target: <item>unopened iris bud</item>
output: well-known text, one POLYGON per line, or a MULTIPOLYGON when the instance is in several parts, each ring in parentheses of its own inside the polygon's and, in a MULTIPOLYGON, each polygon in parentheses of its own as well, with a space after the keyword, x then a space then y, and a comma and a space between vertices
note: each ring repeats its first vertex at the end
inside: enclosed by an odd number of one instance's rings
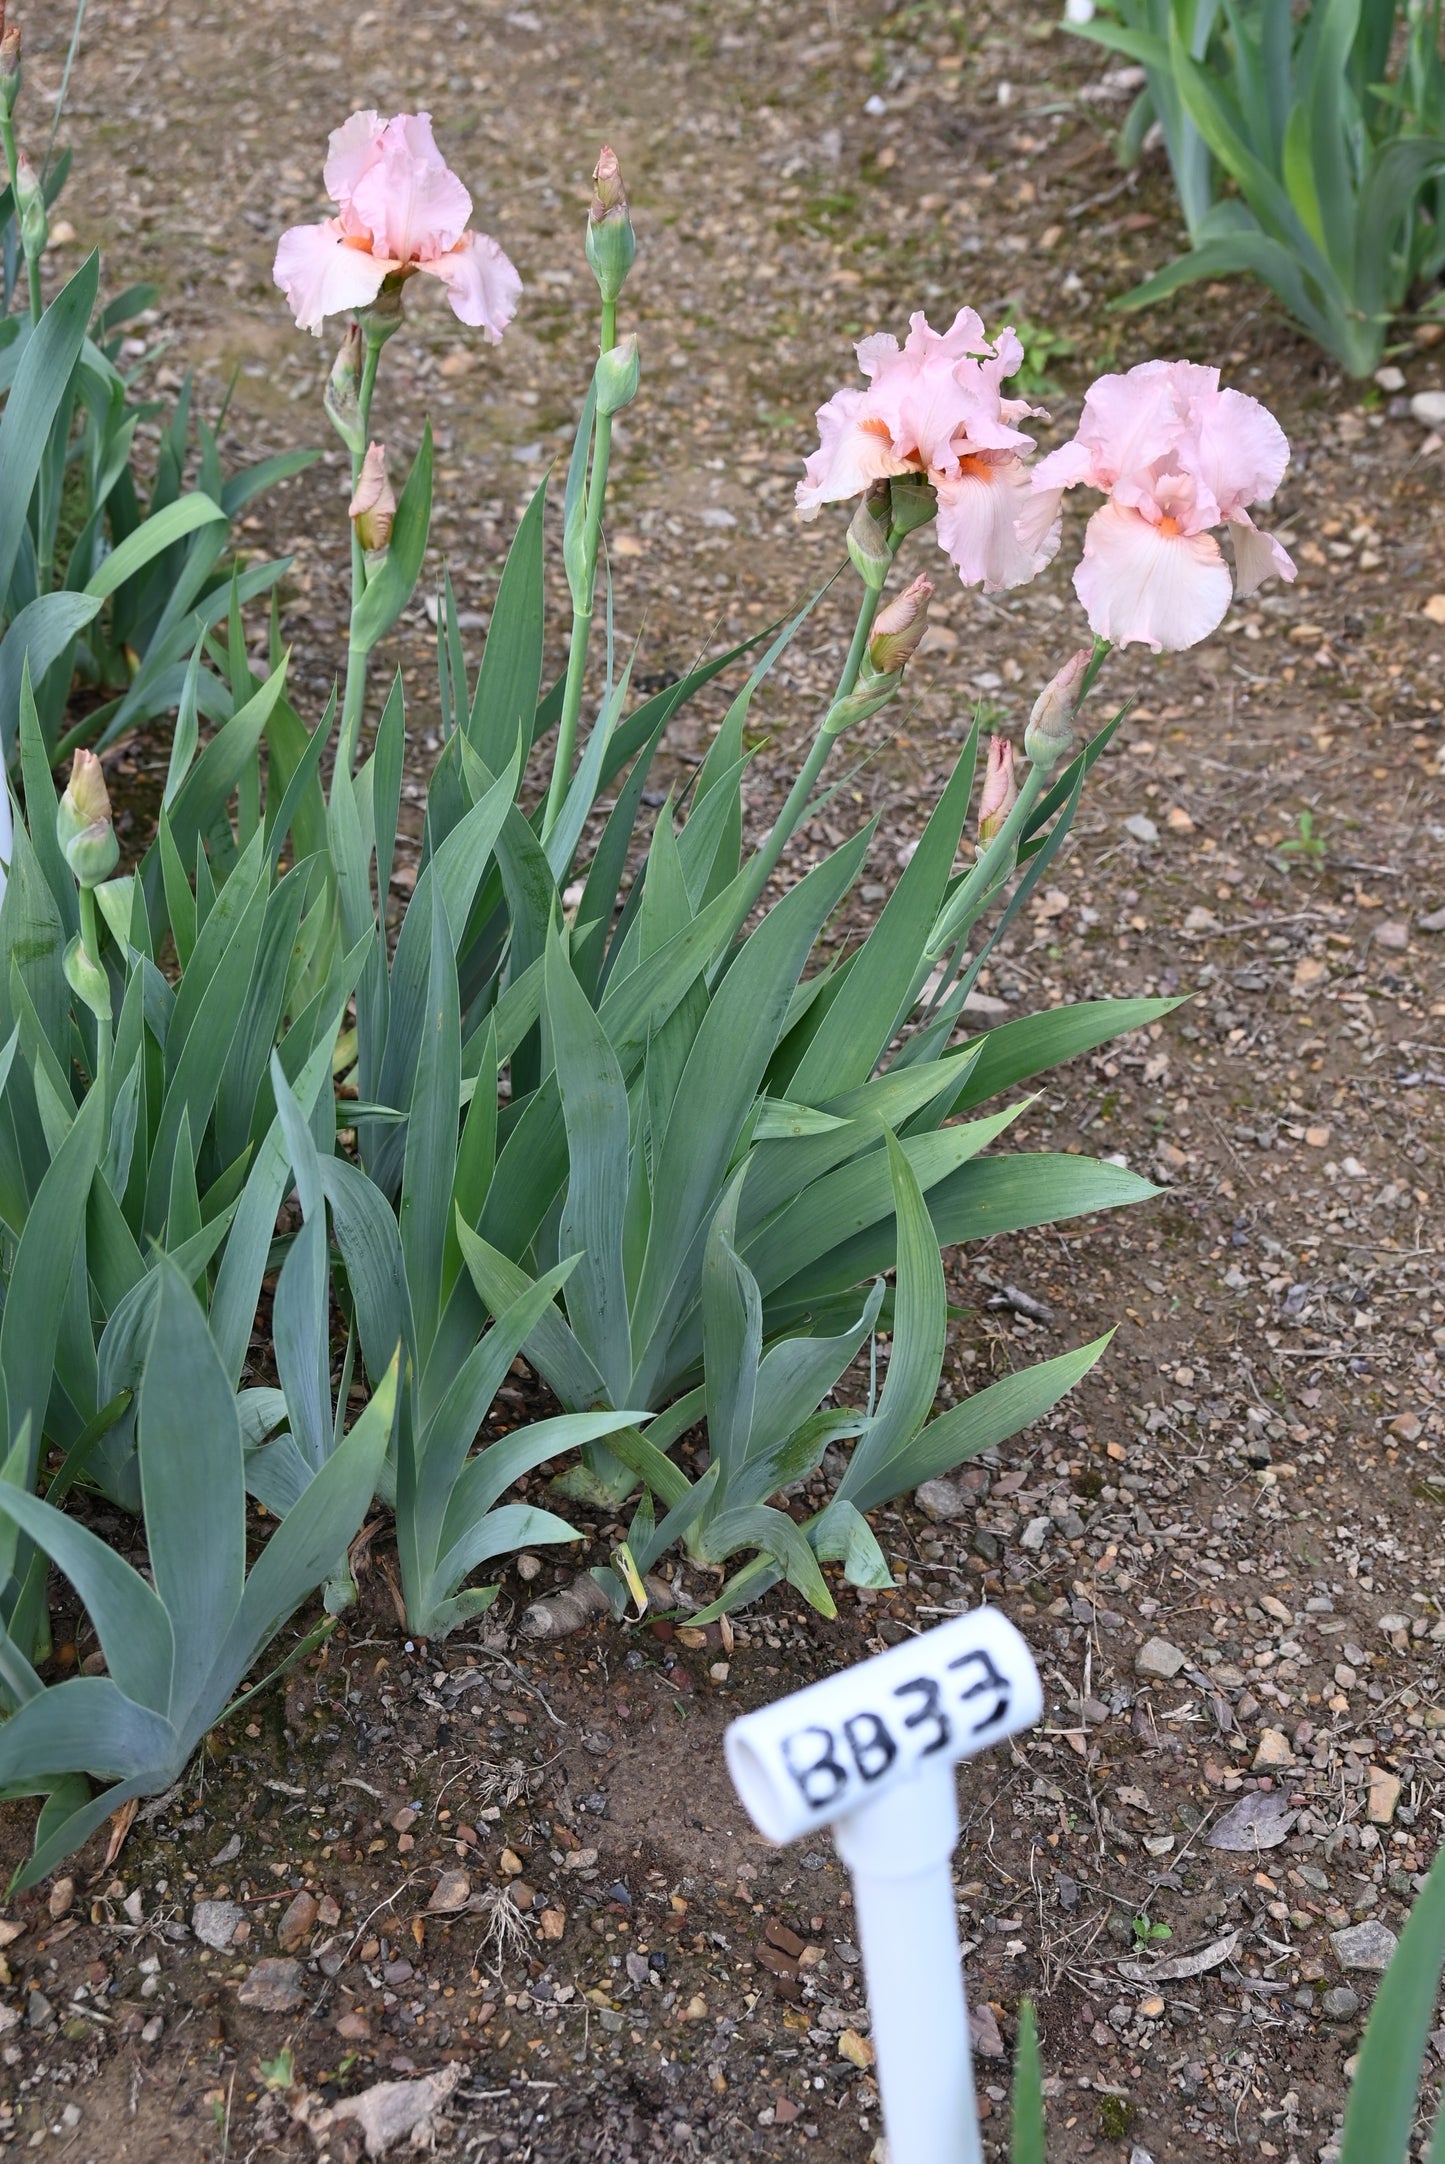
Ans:
POLYGON ((33 260, 43 253, 48 241, 48 218, 40 179, 28 158, 22 153, 17 157, 14 184, 16 206, 18 210, 22 248, 27 259, 33 260))
POLYGON ((79 1001, 98 1017, 108 1019, 111 1013, 110 983, 103 964, 89 953, 81 936, 77 934, 69 941, 62 958, 63 971, 68 985, 79 1001))
POLYGON ((604 303, 613 304, 617 299, 636 258, 636 240, 631 221, 627 195, 616 153, 604 145, 593 173, 594 191, 589 211, 585 244, 588 262, 593 270, 604 303))
POLYGON ((1075 717, 1084 677, 1092 658, 1091 649, 1081 649, 1060 669, 1036 700, 1025 733, 1024 748, 1031 761, 1047 774, 1069 750, 1073 742, 1075 717))
POLYGON ((937 500, 933 487, 921 477, 904 476, 889 482, 892 525, 899 538, 927 523, 937 515, 937 500))
POLYGON ((595 369, 598 415, 612 416, 622 409, 636 396, 640 380, 640 360, 636 335, 630 334, 599 356, 595 369))
POLYGON ((920 575, 878 614, 868 644, 868 660, 872 670, 879 675, 900 672, 920 645, 926 631, 928 608, 935 589, 926 575, 920 575))
POLYGON ((873 591, 882 591, 894 556, 887 539, 890 520, 890 492, 888 482, 882 481, 871 485, 861 500, 848 529, 847 543, 850 559, 866 586, 873 591))
POLYGON ((324 398, 326 412, 342 441, 354 455, 363 450, 363 437, 359 397, 363 355, 363 336, 360 324, 352 320, 332 367, 324 398))
POLYGON ((389 544, 397 505, 387 474, 385 446, 374 442, 368 446, 349 511, 357 538, 367 556, 384 551, 389 544))
POLYGON ((110 802, 100 759, 88 750, 75 751, 71 775, 57 807, 56 838, 80 886, 92 889, 107 880, 119 859, 119 845, 114 832, 110 802))
POLYGON ((991 841, 1002 829, 1018 798, 1019 792, 1015 776, 1014 747, 1008 739, 993 735, 990 740, 978 819, 978 834, 981 845, 991 841))
POLYGON ((21 32, 18 24, 6 25, 3 0, 0 0, 0 115, 9 116, 13 111, 18 92, 21 48, 21 32))

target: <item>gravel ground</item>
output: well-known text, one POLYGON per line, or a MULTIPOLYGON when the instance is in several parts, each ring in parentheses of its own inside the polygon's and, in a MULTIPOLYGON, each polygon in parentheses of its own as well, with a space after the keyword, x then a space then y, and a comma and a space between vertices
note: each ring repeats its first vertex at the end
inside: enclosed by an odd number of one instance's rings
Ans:
MULTIPOLYGON (((1345 385, 1246 287, 1206 287, 1143 319, 1102 305, 1176 244, 1161 174, 1119 175, 1106 140, 1129 95, 1099 54, 1054 35, 1048 8, 713 6, 372 7, 346 20, 267 0, 240 15, 93 5, 67 126, 78 152, 58 261, 104 239, 110 286, 160 276, 158 392, 193 366, 212 405, 237 364, 231 454, 317 441, 328 352, 296 333, 268 279, 277 228, 317 211, 323 137, 352 105, 424 106, 528 287, 518 324, 495 354, 420 300, 387 355, 378 415, 398 448, 432 415, 440 453, 438 530, 477 647, 516 512, 567 436, 585 374, 593 291, 578 246, 587 172, 604 135, 624 158, 644 250, 623 315, 642 335, 645 390, 618 432, 611 542, 620 622, 647 673, 684 669, 704 634, 746 635, 834 568, 842 518, 796 529, 788 505, 816 403, 851 371, 850 340, 921 305, 1045 325, 1073 349, 1030 343, 1060 440, 1093 373, 1161 351, 1211 360, 1277 409, 1296 448, 1280 507, 1302 576, 1252 599, 1204 649, 1111 663, 1110 685, 1139 703, 1093 780, 1070 846, 982 984, 996 1014, 1109 992, 1193 993, 1164 1023, 1055 1075, 1023 1122, 1028 1144, 1122 1156, 1165 1189, 1145 1210, 995 1242, 949 1261, 960 1305, 944 1394, 1120 1323, 1111 1353, 1070 1402, 939 1504, 879 1515, 896 1594, 846 1596, 825 1625, 783 1590, 738 1619, 733 1644, 606 1628, 549 1651, 513 1641, 505 1626, 554 1572, 514 1579, 486 1637, 415 1648, 398 1634, 381 1536, 359 1609, 321 1657, 212 1746, 182 1789, 144 1809, 111 1862, 101 1842, 0 1924, 0 2144, 101 2160, 357 2155, 366 2125, 327 2111, 377 2083, 432 2078, 439 2155, 533 2163, 754 2157, 864 2164, 880 2133, 846 1882, 831 1852, 767 1852, 731 1798, 718 1745, 731 1715, 989 1594, 1034 1643, 1049 1696, 1041 1730, 966 1773, 958 1880, 990 2137, 1000 2128, 1020 1997, 1039 1999, 1055 2160, 1327 2159, 1378 1968, 1441 1839, 1443 1284, 1436 1241, 1444 1085, 1441 446, 1409 404, 1445 381, 1445 343, 1407 343, 1389 388, 1345 385), (1288 852, 1306 810, 1324 847, 1288 852)), ((945 587, 908 712, 871 725, 869 762, 799 855, 882 813, 871 902, 887 891, 977 697, 1017 735, 1035 688, 1077 641, 1064 571, 995 603, 945 587)), ((344 476, 334 455, 260 508, 248 540, 296 553, 283 611, 303 700, 319 710, 343 643, 344 476)), ((749 816, 765 822, 842 655, 842 600, 767 689, 749 816)), ((410 690, 416 809, 435 717, 421 608, 395 648, 410 690)), ((27 16, 28 99, 58 80, 59 26, 27 16)), ((111 765, 138 808, 163 748, 134 742, 111 765)), ((718 710, 702 703, 670 748, 686 767, 718 710)), ((28 1836, 19 1808, 0 1830, 12 1857, 28 1836)))

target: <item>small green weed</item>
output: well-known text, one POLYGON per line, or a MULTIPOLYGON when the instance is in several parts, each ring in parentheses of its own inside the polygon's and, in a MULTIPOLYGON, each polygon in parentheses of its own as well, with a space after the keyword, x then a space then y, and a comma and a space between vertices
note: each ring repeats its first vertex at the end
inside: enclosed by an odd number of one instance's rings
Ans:
POLYGON ((1313 814, 1309 809, 1303 809, 1297 816, 1297 832, 1281 841, 1278 846, 1278 853, 1288 866, 1298 864, 1315 871, 1322 870, 1327 856, 1327 844, 1324 838, 1316 832, 1313 814))
POLYGON ((1168 1940, 1172 1937, 1172 1930, 1167 1924, 1151 1921, 1146 1912, 1134 1916, 1132 1927, 1136 1943, 1141 1949, 1168 1940))

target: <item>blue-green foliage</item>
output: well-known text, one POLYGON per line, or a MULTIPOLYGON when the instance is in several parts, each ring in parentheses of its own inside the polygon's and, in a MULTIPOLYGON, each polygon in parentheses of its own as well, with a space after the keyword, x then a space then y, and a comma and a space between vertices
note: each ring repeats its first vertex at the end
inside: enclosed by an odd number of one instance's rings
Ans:
POLYGON ((1125 296, 1122 306, 1147 306, 1193 280, 1245 273, 1267 284, 1302 328, 1352 376, 1366 376, 1377 366, 1393 320, 1415 295, 1426 306, 1445 266, 1445 60, 1441 60, 1441 0, 1312 0, 1301 10, 1289 0, 1110 0, 1097 18, 1069 27, 1142 65, 1149 80, 1122 133, 1121 152, 1132 163, 1153 120, 1161 125, 1192 250, 1125 296))

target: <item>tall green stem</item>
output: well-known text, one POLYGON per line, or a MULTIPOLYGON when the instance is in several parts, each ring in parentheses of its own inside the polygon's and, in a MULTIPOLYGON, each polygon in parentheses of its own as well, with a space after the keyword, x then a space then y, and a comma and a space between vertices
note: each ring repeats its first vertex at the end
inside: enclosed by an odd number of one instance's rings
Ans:
MULTIPOLYGON (((369 649, 357 645, 354 638, 349 639, 340 737, 337 758, 349 773, 354 763, 365 703, 369 649)), ((358 393, 359 439, 351 454, 353 494, 359 482, 370 435, 370 414, 381 349, 393 325, 377 336, 373 324, 366 324, 363 367, 358 393)), ((368 585, 364 553, 353 521, 351 535, 352 594, 351 624, 354 629, 357 612, 368 585)))
MULTIPOLYGON (((15 217, 19 226, 18 149, 12 118, 9 113, 0 112, 0 144, 3 148, 15 217)), ((30 318, 33 324, 38 324, 43 310, 43 303, 38 259, 27 252, 26 256, 30 318)))
MULTIPOLYGON (((764 844, 751 863, 739 917, 740 923, 757 903, 789 839, 804 816, 816 782, 828 758, 838 732, 828 729, 827 719, 835 707, 855 689, 883 591, 866 586, 843 670, 813 745, 764 844)), ((890 556, 895 555, 902 536, 895 531, 888 538, 890 556)))
MULTIPOLYGON (((93 888, 81 883, 78 890, 81 942, 86 956, 97 972, 103 972, 97 907, 93 888)), ((111 1051, 111 1018, 108 996, 103 1010, 98 1002, 92 1007, 97 1033, 97 1061, 94 1086, 101 1094, 103 1103, 107 1092, 111 1051)))
MULTIPOLYGON (((595 603, 595 575, 609 470, 612 415, 600 411, 596 414, 590 473, 587 482, 585 525, 585 589, 574 601, 563 704, 542 828, 544 842, 554 826, 566 797, 575 750, 595 603)), ((602 301, 599 351, 606 354, 616 346, 616 302, 602 301)))

